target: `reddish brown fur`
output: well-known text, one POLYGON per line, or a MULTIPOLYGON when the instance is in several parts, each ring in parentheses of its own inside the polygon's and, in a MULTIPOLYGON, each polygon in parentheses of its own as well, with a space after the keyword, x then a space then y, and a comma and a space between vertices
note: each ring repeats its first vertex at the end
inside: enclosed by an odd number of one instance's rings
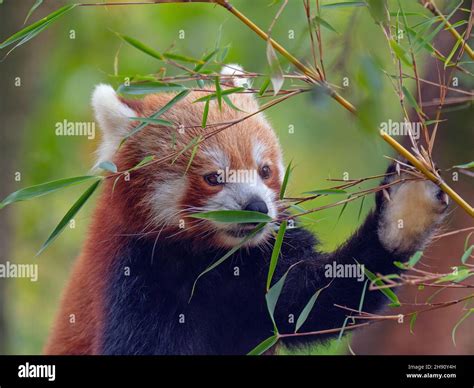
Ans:
MULTIPOLYGON (((115 253, 121 248, 123 234, 137 234, 146 231, 150 221, 149 204, 143 200, 151 190, 151 184, 166 179, 167 174, 183 174, 188 164, 191 153, 190 148, 172 164, 168 161, 159 165, 154 165, 132 172, 129 182, 119 181, 112 194, 113 179, 107 179, 97 206, 84 248, 75 266, 61 303, 60 309, 51 335, 45 348, 45 354, 98 354, 100 349, 103 316, 104 290, 115 253), (75 323, 69 323, 70 314, 75 314, 75 323)), ((175 150, 182 150, 194 137, 210 132, 212 128, 201 129, 201 125, 204 103, 193 103, 194 100, 207 94, 192 92, 160 118, 189 127, 184 134, 178 134, 175 128, 150 125, 129 139, 115 156, 114 160, 120 171, 130 168, 149 155, 155 155, 158 159, 172 152, 173 137, 176 141, 175 150)), ((279 189, 282 172, 278 170, 277 162, 281 157, 277 138, 264 119, 256 116, 224 130, 206 141, 203 147, 217 147, 230 156, 231 169, 246 169, 257 168, 251 156, 251 139, 258 139, 265 144, 268 151, 267 157, 272 165, 273 175, 266 183, 277 193, 279 189)), ((187 186, 182 205, 200 206, 206 198, 221 189, 205 185, 202 175, 214 171, 215 167, 201 152, 197 153, 187 175, 187 186)), ((212 101, 207 124, 232 121, 259 109, 252 95, 231 95, 233 103, 247 113, 235 111, 223 103, 222 112, 216 108, 217 101, 212 101)), ((149 116, 167 103, 173 96, 169 94, 148 95, 142 100, 125 102, 141 116, 149 116)), ((171 229, 178 228, 174 224, 171 229)))

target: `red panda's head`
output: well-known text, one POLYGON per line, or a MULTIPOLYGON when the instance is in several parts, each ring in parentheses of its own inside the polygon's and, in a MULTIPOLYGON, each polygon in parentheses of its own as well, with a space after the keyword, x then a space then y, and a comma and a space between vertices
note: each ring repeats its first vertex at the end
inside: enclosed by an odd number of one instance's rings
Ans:
MULTIPOLYGON (((221 110, 216 99, 210 101, 206 129, 201 127, 205 102, 194 102, 210 92, 192 92, 159 117, 164 120, 172 122, 173 126, 150 124, 132 136, 119 148, 122 138, 140 123, 132 117, 148 117, 165 106, 175 95, 166 93, 149 95, 139 100, 127 100, 120 98, 109 85, 100 85, 95 88, 92 100, 97 120, 103 132, 102 141, 98 151, 99 161, 114 161, 120 172, 130 168, 151 154, 157 160, 174 153, 175 157, 131 172, 129 181, 122 179, 115 186, 114 197, 128 205, 123 208, 132 224, 137 225, 134 232, 184 240, 205 241, 216 247, 230 247, 240 243, 256 225, 220 223, 208 220, 198 220, 186 216, 191 213, 218 210, 251 210, 267 214, 274 219, 278 214, 278 197, 284 173, 281 151, 277 136, 261 112, 241 122, 237 121, 260 108, 252 93, 241 93, 229 95, 231 101, 239 110, 232 108, 223 101, 221 110), (236 120, 235 124, 207 138, 195 147, 196 140, 214 132, 216 123, 229 123, 236 120)), ((270 234, 269 224, 263 230, 247 242, 247 246, 254 246, 266 240, 270 234)), ((242 78, 235 77, 234 84, 242 84, 242 78)))

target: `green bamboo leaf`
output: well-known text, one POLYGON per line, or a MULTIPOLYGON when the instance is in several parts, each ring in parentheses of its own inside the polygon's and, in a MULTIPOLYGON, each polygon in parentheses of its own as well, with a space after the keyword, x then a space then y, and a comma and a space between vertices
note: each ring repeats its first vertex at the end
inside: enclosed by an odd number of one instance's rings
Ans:
POLYGON ((15 47, 15 48, 22 44, 23 44, 30 40, 41 32, 60 17, 70 11, 78 5, 76 4, 71 4, 62 7, 50 14, 44 18, 24 28, 11 36, 4 41, 0 45, 0 49, 5 48, 17 42, 20 42, 15 47))
POLYGON ((368 6, 369 12, 374 20, 376 24, 384 24, 388 22, 388 11, 387 0, 366 0, 368 6))
POLYGON ((210 220, 218 222, 227 223, 261 223, 259 222, 267 223, 272 221, 272 218, 265 214, 258 212, 254 211, 242 210, 219 210, 215 211, 210 211, 206 212, 194 213, 188 216, 195 218, 210 220))
POLYGON ((260 88, 258 94, 259 96, 263 96, 265 92, 270 84, 271 80, 270 78, 265 78, 265 79, 260 88))
POLYGON ((283 241, 287 226, 287 220, 284 220, 280 225, 279 229, 274 245, 271 257, 267 278, 266 289, 269 290, 271 285, 271 283, 278 261, 283 241))
MULTIPOLYGON (((379 291, 383 293, 392 303, 390 304, 393 306, 400 306, 400 303, 398 298, 394 292, 391 289, 387 288, 380 288, 379 291)), ((374 274, 371 271, 364 267, 364 270, 365 274, 369 280, 377 286, 383 286, 384 284, 382 280, 380 279, 374 274)))
POLYGON ((172 122, 167 120, 145 117, 129 117, 130 120, 135 121, 139 121, 143 123, 150 124, 162 125, 163 126, 173 127, 176 125, 172 122))
POLYGON ((118 37, 133 47, 154 58, 159 60, 163 60, 165 59, 163 55, 157 51, 148 46, 134 38, 118 33, 116 33, 118 37))
POLYGON ((289 180, 289 179, 291 172, 292 169, 291 168, 292 161, 290 161, 285 171, 284 177, 282 183, 281 189, 280 190, 279 199, 281 200, 284 198, 289 180))
POLYGON ((414 267, 419 261, 422 257, 423 253, 423 251, 417 251, 416 253, 411 256, 407 264, 410 268, 414 267))
POLYGON ((245 237, 242 241, 230 250, 223 256, 202 272, 200 273, 194 282, 192 288, 188 302, 189 303, 193 297, 198 280, 207 273, 214 269, 220 265, 230 257, 244 245, 248 241, 254 237, 257 234, 265 227, 265 223, 261 223, 255 227, 252 232, 245 237))
POLYGON ((403 85, 402 88, 403 93, 405 97, 410 105, 412 107, 418 112, 419 112, 420 114, 421 110, 416 100, 409 90, 403 85))
POLYGON ((284 274, 268 291, 265 296, 267 306, 270 316, 275 328, 277 328, 276 323, 274 317, 275 308, 282 290, 288 274, 291 268, 291 266, 284 274))
POLYGON ((218 103, 219 109, 220 110, 222 110, 222 91, 220 83, 220 79, 219 77, 215 77, 215 88, 216 90, 215 95, 218 103))
POLYGON ((129 170, 129 171, 133 171, 140 168, 145 165, 152 161, 155 157, 153 155, 149 155, 145 157, 141 160, 141 161, 129 170))
POLYGON ((413 64, 410 56, 404 48, 400 45, 393 39, 390 40, 390 45, 397 58, 407 65, 413 68, 413 64))
MULTIPOLYGON (((148 117, 150 119, 156 119, 173 107, 177 103, 184 98, 191 92, 187 89, 182 91, 171 99, 166 105, 161 108, 156 112, 148 117)), ((127 139, 135 134, 147 126, 147 123, 143 122, 130 131, 122 140, 121 144, 123 144, 127 139)))
POLYGON ((471 245, 464 253, 461 259, 461 261, 464 265, 470 257, 474 249, 474 245, 471 245))
POLYGON ((339 34, 337 30, 329 23, 318 15, 315 15, 312 20, 313 24, 319 25, 325 28, 330 31, 335 32, 333 33, 339 34))
POLYGON ((99 168, 113 173, 117 173, 118 170, 117 167, 113 162, 109 161, 103 161, 96 166, 99 168))
POLYGON ((200 144, 201 138, 203 137, 199 136, 198 139, 191 152, 190 158, 189 160, 186 168, 184 174, 188 174, 187 173, 194 159, 200 144))
POLYGON ((305 192, 302 194, 317 195, 325 195, 342 194, 346 194, 347 192, 347 191, 339 189, 319 189, 321 190, 317 190, 305 192))
MULTIPOLYGON (((343 214, 346 209, 349 202, 345 202, 342 207, 340 212, 338 216, 336 224, 338 224, 343 214)), ((350 196, 350 194, 348 197, 349 200, 350 196)))
POLYGON ((415 313, 411 316, 410 321, 410 326, 409 324, 410 329, 410 333, 413 334, 414 334, 414 329, 415 323, 417 319, 418 313, 415 313))
MULTIPOLYGON (((220 89, 220 95, 221 97, 233 94, 245 90, 243 87, 235 87, 237 88, 232 88, 226 89, 224 90, 220 89)), ((193 101, 193 103, 202 102, 213 100, 217 98, 217 92, 215 93, 211 93, 205 96, 199 98, 193 101)))
POLYGON ((295 333, 300 329, 307 319, 314 306, 314 305, 318 298, 320 294, 326 287, 325 287, 318 289, 315 293, 310 299, 300 314, 297 320, 296 324, 295 333))
POLYGON ((7 196, 0 204, 0 209, 12 203, 22 201, 29 200, 35 198, 54 192, 63 188, 81 183, 85 181, 97 178, 97 176, 90 175, 88 176, 81 176, 57 180, 25 188, 17 191, 7 196))
POLYGON ((202 62, 202 63, 196 65, 193 70, 194 73, 199 73, 212 59, 219 51, 221 49, 217 48, 208 54, 203 57, 202 62))
POLYGON ((193 138, 174 158, 171 162, 171 164, 174 164, 178 158, 182 155, 188 150, 195 147, 198 143, 199 144, 202 138, 202 136, 200 135, 193 138))
POLYGON ((453 328, 451 335, 454 346, 456 346, 455 336, 458 328, 470 315, 474 313, 474 308, 470 308, 461 318, 456 324, 453 328))
POLYGON ((183 62, 198 64, 204 64, 204 60, 194 58, 187 56, 182 55, 166 52, 162 54, 163 56, 164 57, 168 59, 175 60, 183 62))
POLYGON ((256 355, 260 355, 264 353, 277 343, 278 339, 278 335, 273 335, 275 336, 270 337, 263 341, 259 344, 246 355, 251 355, 255 356, 256 355))
POLYGON ((26 24, 26 23, 33 13, 43 2, 43 0, 36 0, 35 2, 29 11, 25 19, 24 24, 26 24))
POLYGON ((204 107, 202 120, 201 127, 204 128, 206 127, 209 110, 209 108, 210 100, 207 100, 204 107))
POLYGON ((364 7, 368 5, 365 2, 361 1, 356 1, 358 2, 350 1, 352 2, 347 2, 331 3, 322 5, 321 8, 329 9, 336 8, 359 7, 364 7))
POLYGON ((87 201, 97 188, 101 182, 101 180, 98 180, 92 184, 80 197, 73 205, 62 219, 43 245, 42 246, 36 255, 37 256, 41 254, 60 234, 64 229, 72 218, 77 214, 82 207, 87 201))
POLYGON ((469 267, 458 266, 455 271, 451 274, 445 276, 437 280, 435 283, 453 282, 456 283, 460 282, 468 278, 469 277, 474 275, 474 273, 470 271, 469 267))
POLYGON ((361 216, 365 200, 366 196, 363 196, 361 202, 360 207, 358 213, 358 218, 357 218, 359 222, 361 216))
POLYGON ((225 103, 232 109, 236 111, 245 112, 239 108, 233 103, 228 95, 223 95, 222 98, 225 103))
POLYGON ((446 69, 450 63, 454 55, 458 49, 460 45, 463 41, 460 39, 458 39, 452 49, 450 53, 446 58, 444 61, 444 68, 446 69))
POLYGON ((469 162, 464 164, 458 165, 453 166, 453 168, 465 169, 469 169, 474 168, 474 161, 469 162))
POLYGON ((270 72, 271 76, 270 77, 274 92, 274 95, 277 95, 283 85, 284 81, 284 75, 277 57, 275 50, 269 40, 267 44, 266 54, 268 63, 270 68, 270 72))
POLYGON ((182 91, 187 89, 185 86, 177 84, 157 82, 146 82, 127 85, 120 85, 117 91, 119 94, 136 95, 142 95, 155 93, 172 92, 177 92, 182 91))

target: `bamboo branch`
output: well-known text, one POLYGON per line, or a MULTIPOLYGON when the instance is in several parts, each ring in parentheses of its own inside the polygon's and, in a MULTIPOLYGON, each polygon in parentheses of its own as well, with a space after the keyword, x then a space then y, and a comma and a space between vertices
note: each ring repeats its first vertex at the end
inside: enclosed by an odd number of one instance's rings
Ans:
POLYGON ((442 23, 446 26, 447 30, 458 40, 461 41, 462 46, 471 59, 474 59, 474 52, 468 44, 452 25, 449 21, 439 9, 436 5, 433 0, 420 0, 421 4, 430 11, 434 15, 440 18, 442 23))
MULTIPOLYGON (((229 3, 228 0, 157 0, 149 2, 140 2, 134 4, 184 3, 189 2, 218 4, 234 15, 265 41, 270 43, 273 47, 276 50, 314 83, 323 86, 329 95, 348 111, 357 115, 357 110, 352 104, 339 94, 324 80, 312 69, 302 63, 282 46, 243 14, 229 3)), ((398 152, 408 160, 424 174, 427 178, 435 183, 472 217, 474 217, 474 209, 439 177, 422 165, 420 161, 388 134, 380 132, 381 137, 398 152)), ((431 0, 420 0, 425 6, 433 8, 434 12, 438 12, 444 23, 449 27, 452 34, 462 39, 446 18, 444 17, 431 0)), ((82 6, 117 5, 128 3, 115 3, 84 3, 78 4, 82 6)), ((464 48, 474 60, 474 53, 463 39, 464 48)))

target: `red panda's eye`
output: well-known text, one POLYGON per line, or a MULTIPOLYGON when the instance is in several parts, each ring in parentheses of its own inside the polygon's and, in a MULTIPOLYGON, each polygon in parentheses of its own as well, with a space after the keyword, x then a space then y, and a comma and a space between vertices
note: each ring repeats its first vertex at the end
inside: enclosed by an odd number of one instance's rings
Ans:
POLYGON ((204 176, 204 180, 207 181, 205 182, 211 186, 215 186, 223 184, 223 182, 219 174, 217 173, 212 173, 204 176))
POLYGON ((266 179, 270 178, 272 172, 270 167, 268 165, 264 165, 261 169, 260 172, 260 176, 261 174, 262 179, 266 179))

